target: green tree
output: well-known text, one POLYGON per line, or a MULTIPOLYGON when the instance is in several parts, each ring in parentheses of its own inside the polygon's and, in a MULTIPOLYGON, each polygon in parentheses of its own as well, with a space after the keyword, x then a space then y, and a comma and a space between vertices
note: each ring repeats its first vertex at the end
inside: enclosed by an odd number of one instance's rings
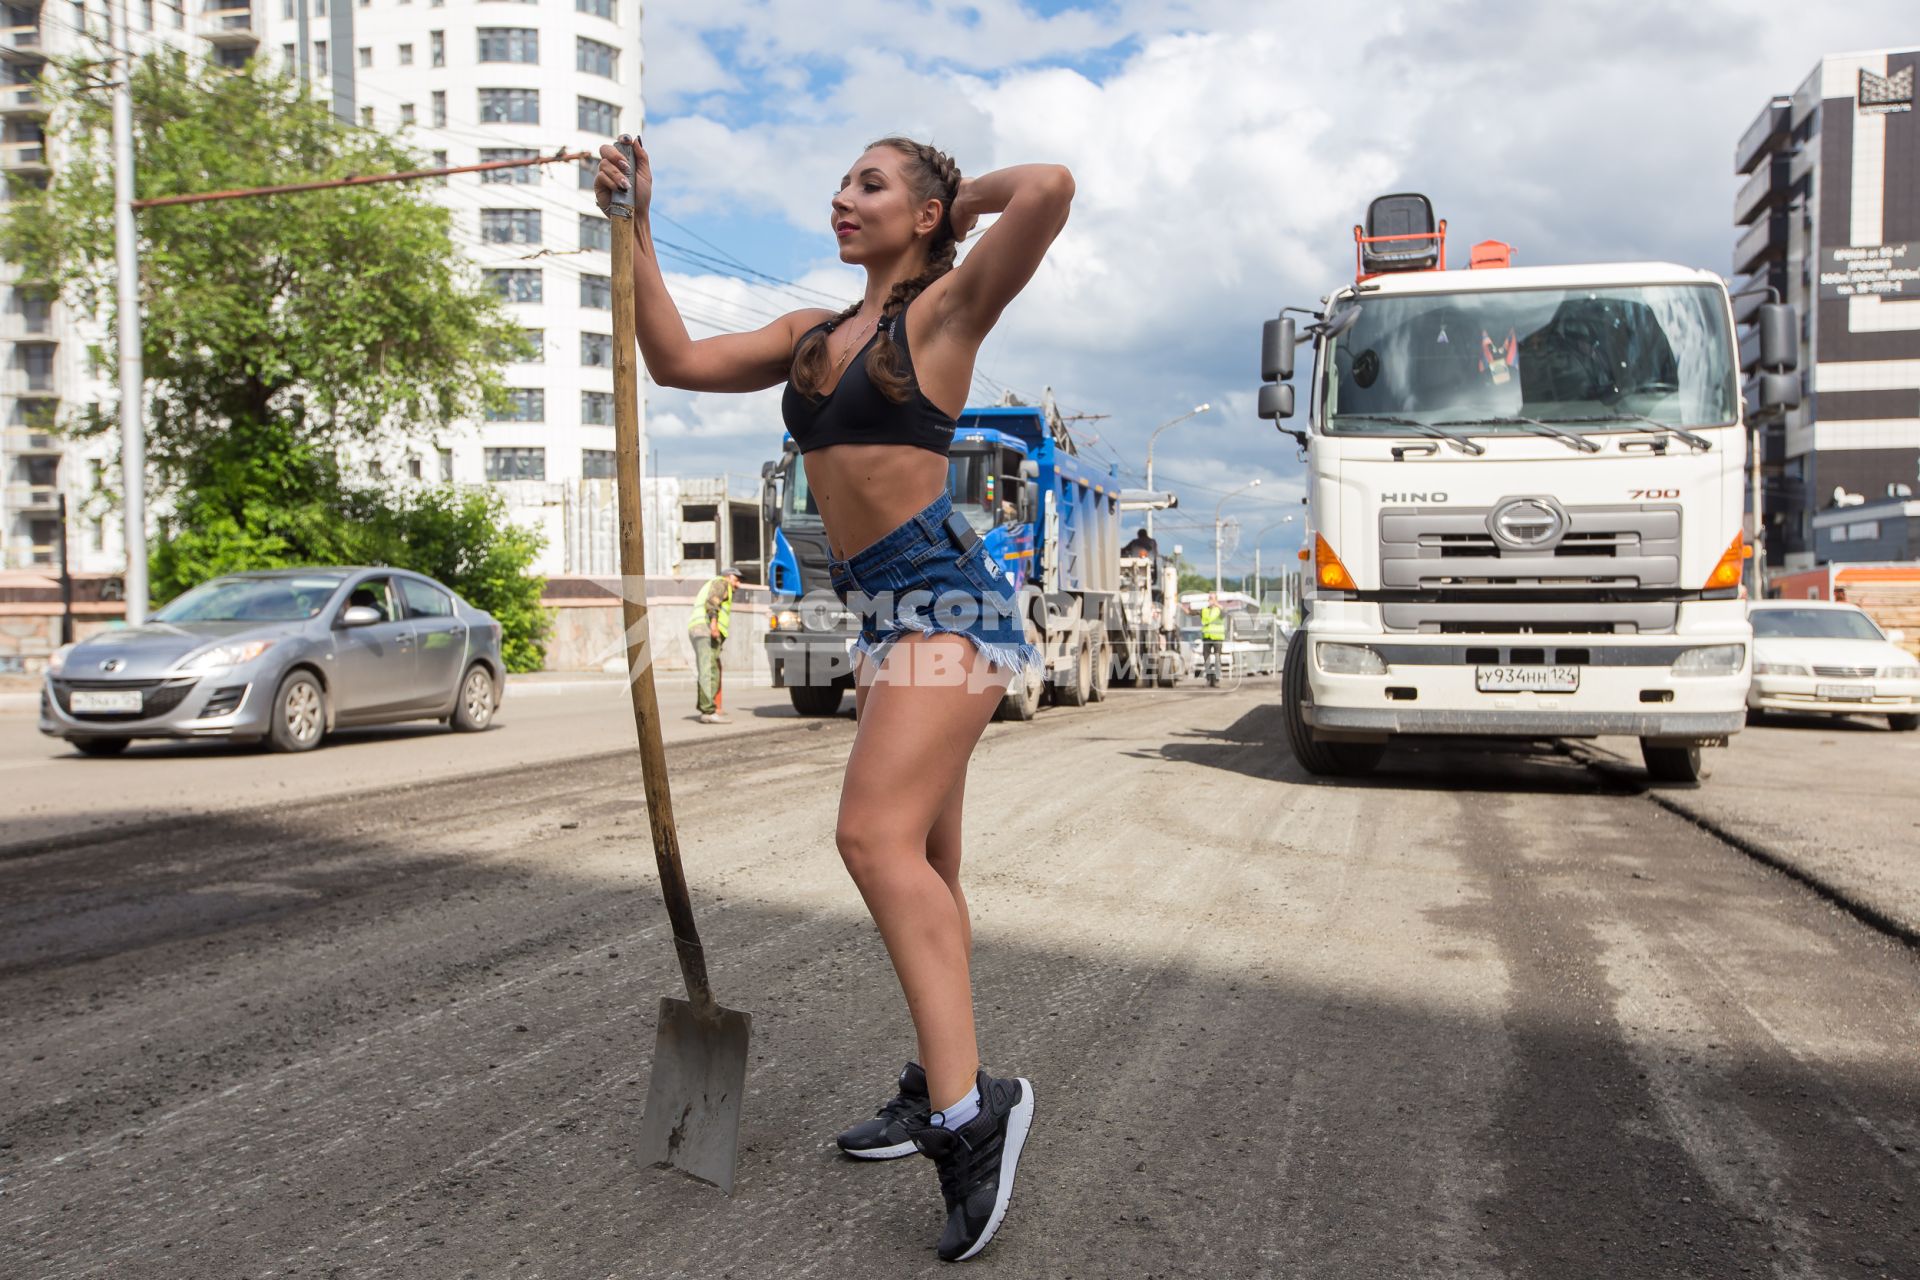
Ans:
MULTIPOLYGON (((138 213, 149 482, 164 523, 152 555, 152 585, 161 599, 219 572, 312 563, 390 563, 431 573, 501 619, 513 668, 538 666, 546 620, 537 605, 543 582, 527 575, 541 539, 510 524, 497 496, 356 486, 338 464, 343 450, 380 450, 404 439, 430 437, 504 399, 500 366, 527 350, 522 335, 451 242, 452 215, 414 184, 392 183, 151 209, 138 213)), ((280 185, 423 167, 422 158, 386 135, 340 124, 322 104, 258 63, 236 73, 167 49, 139 60, 132 80, 137 188, 142 197, 280 185)), ((0 253, 113 335, 116 305, 109 105, 84 62, 50 73, 43 90, 65 153, 46 191, 18 193, 0 226, 0 253)), ((117 429, 117 405, 89 406, 60 425, 80 436, 117 429)), ((111 339, 99 357, 111 368, 111 339)))

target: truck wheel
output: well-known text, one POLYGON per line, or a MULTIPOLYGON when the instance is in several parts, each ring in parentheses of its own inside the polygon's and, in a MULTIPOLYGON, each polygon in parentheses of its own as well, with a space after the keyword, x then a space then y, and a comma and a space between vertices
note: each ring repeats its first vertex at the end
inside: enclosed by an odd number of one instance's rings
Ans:
POLYGON ((1651 779, 1660 782, 1690 784, 1698 783, 1707 777, 1710 771, 1703 763, 1701 748, 1696 745, 1682 746, 1655 745, 1643 737, 1641 745, 1644 764, 1651 779))
POLYGON ((1106 631, 1102 629, 1099 633, 1091 668, 1091 681, 1089 689, 1089 701, 1099 702, 1105 699, 1110 679, 1114 651, 1106 631))
POLYGON ((842 703, 844 690, 836 684, 822 686, 812 685, 798 685, 789 687, 790 698, 795 711, 802 716, 827 717, 838 715, 842 703))
POLYGON ((1055 701, 1062 705, 1079 707, 1086 704, 1090 699, 1092 679, 1092 649, 1083 633, 1073 641, 1068 664, 1054 688, 1055 701))
POLYGON ((1317 776, 1362 776, 1372 771, 1381 762, 1385 747, 1379 744, 1322 742, 1315 740, 1304 716, 1304 708, 1308 701, 1307 674, 1304 633, 1297 632, 1290 641, 1283 670, 1283 712, 1288 742, 1295 758, 1308 772, 1317 776))
MULTIPOLYGON (((994 714, 995 720, 1030 721, 1037 714, 1045 684, 1044 661, 1043 656, 1013 680, 994 714)), ((1038 649, 1042 639, 1030 617, 1025 624, 1026 642, 1038 649)))
POLYGON ((1110 685, 1126 688, 1138 687, 1142 682, 1141 659, 1138 647, 1131 638, 1124 638, 1112 651, 1116 661, 1110 677, 1110 685))
POLYGON ((1920 729, 1920 714, 1891 714, 1887 716, 1890 730, 1898 732, 1912 732, 1920 729))

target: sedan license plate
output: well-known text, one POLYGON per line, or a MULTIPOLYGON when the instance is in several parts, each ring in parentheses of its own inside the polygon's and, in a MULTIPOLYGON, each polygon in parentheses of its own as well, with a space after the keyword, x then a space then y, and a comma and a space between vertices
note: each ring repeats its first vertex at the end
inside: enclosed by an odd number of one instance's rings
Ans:
POLYGON ((1567 693, 1578 691, 1580 668, 1573 666, 1530 666, 1476 666, 1476 686, 1479 691, 1495 693, 1518 692, 1567 693))
POLYGON ((1848 685, 1816 684, 1816 695, 1821 698, 1832 700, 1859 701, 1870 699, 1873 695, 1873 687, 1862 685, 1848 685))
POLYGON ((143 695, 140 690, 106 691, 74 690, 69 697, 72 711, 78 713, 139 713, 143 708, 143 695))

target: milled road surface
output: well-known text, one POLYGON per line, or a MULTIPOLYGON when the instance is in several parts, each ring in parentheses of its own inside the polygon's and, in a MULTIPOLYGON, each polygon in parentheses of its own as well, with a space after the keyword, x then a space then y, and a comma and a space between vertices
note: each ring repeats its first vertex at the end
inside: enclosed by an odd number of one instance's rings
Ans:
MULTIPOLYGON (((1625 784, 1548 749, 1395 752, 1381 778, 1363 784, 1310 781, 1287 755, 1271 685, 1228 691, 1117 692, 1102 706, 989 729, 968 781, 968 870, 982 1039, 991 1066, 1035 1081, 1039 1114, 1011 1216, 974 1272, 1008 1277, 1920 1276, 1920 960, 1625 784)), ((634 1161, 658 996, 678 989, 633 763, 602 758, 275 809, 197 815, 0 866, 0 1276, 891 1277, 937 1274, 938 1190, 924 1160, 869 1165, 837 1158, 829 1135, 878 1105, 911 1045, 883 950, 831 848, 837 780, 853 725, 805 721, 673 748, 677 812, 720 998, 756 1017, 739 1181, 733 1198, 634 1161)))

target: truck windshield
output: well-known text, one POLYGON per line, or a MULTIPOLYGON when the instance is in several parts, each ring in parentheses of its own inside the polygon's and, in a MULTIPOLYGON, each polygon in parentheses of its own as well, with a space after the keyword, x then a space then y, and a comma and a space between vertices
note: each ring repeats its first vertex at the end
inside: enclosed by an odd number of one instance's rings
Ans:
POLYGON ((983 533, 996 524, 991 452, 961 451, 957 449, 949 457, 948 491, 953 505, 976 531, 983 533))
POLYGON ((1477 293, 1361 296, 1359 318, 1326 350, 1323 427, 1328 434, 1405 436, 1421 423, 1484 434, 1527 432, 1544 421, 1578 430, 1647 430, 1648 420, 1677 427, 1727 425, 1737 420, 1737 388, 1722 291, 1704 285, 1662 285, 1560 290, 1536 289, 1477 293))
POLYGON ((807 481, 802 457, 796 453, 791 455, 786 477, 782 502, 782 524, 798 521, 818 523, 820 519, 818 508, 807 481))

